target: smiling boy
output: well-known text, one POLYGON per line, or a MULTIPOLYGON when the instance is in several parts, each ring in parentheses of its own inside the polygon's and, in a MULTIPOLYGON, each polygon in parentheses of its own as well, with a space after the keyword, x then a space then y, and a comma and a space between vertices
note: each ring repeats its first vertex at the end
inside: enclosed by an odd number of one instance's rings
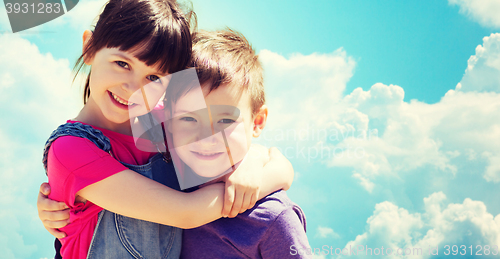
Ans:
MULTIPOLYGON (((205 177, 223 176, 226 169, 230 168, 243 159, 249 148, 252 138, 260 135, 266 123, 268 112, 266 107, 261 66, 254 51, 246 39, 240 34, 228 29, 223 31, 208 32, 202 31, 195 34, 193 45, 193 58, 192 65, 196 70, 201 87, 177 87, 171 83, 167 89, 165 106, 172 117, 167 128, 172 134, 173 142, 170 148, 173 156, 178 156, 194 173, 212 171, 212 175, 199 175, 205 177)), ((306 224, 304 212, 289 199, 284 191, 278 191, 258 201, 254 207, 234 218, 222 218, 200 227, 184 231, 181 258, 285 258, 292 257, 291 248, 306 250, 309 246, 306 234, 306 224)), ((297 257, 308 256, 296 254, 297 257)))

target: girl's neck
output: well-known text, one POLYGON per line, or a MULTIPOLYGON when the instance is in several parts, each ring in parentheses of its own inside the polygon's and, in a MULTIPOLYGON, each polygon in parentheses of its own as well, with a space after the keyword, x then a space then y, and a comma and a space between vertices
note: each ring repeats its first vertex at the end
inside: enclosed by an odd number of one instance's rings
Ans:
POLYGON ((83 122, 97 127, 102 128, 109 130, 126 135, 132 136, 132 132, 130 123, 130 119, 122 123, 116 123, 108 120, 103 114, 99 108, 95 103, 91 97, 90 97, 87 102, 74 120, 83 122))

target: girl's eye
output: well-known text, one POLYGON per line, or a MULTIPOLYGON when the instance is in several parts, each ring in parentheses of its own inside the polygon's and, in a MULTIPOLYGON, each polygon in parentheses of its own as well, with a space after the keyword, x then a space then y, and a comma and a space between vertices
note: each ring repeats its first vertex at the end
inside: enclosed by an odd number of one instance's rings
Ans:
POLYGON ((115 61, 116 64, 121 67, 126 68, 128 69, 129 67, 128 63, 121 61, 115 61))
POLYGON ((230 119, 221 119, 218 123, 230 124, 236 122, 234 120, 230 119))
POLYGON ((197 120, 192 117, 184 117, 180 118, 180 120, 192 122, 197 122, 195 121, 197 120))
POLYGON ((152 75, 148 76, 148 79, 153 82, 160 82, 160 77, 159 77, 155 75, 152 75))

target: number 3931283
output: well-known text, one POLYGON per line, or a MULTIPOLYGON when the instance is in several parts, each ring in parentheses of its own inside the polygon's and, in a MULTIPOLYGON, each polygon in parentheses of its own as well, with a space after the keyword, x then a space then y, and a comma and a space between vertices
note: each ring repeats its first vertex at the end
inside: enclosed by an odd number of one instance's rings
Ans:
POLYGON ((4 0, 5 7, 11 26, 13 33, 32 28, 50 21, 68 12, 75 7, 79 0, 64 0, 65 5, 59 0, 4 0))

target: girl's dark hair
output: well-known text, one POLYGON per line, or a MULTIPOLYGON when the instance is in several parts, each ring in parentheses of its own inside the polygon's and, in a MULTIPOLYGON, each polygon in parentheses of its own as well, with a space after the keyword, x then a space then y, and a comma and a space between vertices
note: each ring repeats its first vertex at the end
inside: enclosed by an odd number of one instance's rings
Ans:
MULTIPOLYGON (((74 69, 77 75, 84 65, 84 59, 91 58, 102 48, 118 48, 122 51, 134 50, 134 56, 149 66, 157 64, 162 73, 174 73, 186 68, 190 60, 192 48, 192 43, 189 20, 197 18, 192 11, 183 13, 178 3, 174 0, 109 0, 99 17, 86 48, 76 62, 74 69)), ((90 71, 85 83, 83 99, 85 105, 90 95, 89 79, 90 81, 90 71)))

